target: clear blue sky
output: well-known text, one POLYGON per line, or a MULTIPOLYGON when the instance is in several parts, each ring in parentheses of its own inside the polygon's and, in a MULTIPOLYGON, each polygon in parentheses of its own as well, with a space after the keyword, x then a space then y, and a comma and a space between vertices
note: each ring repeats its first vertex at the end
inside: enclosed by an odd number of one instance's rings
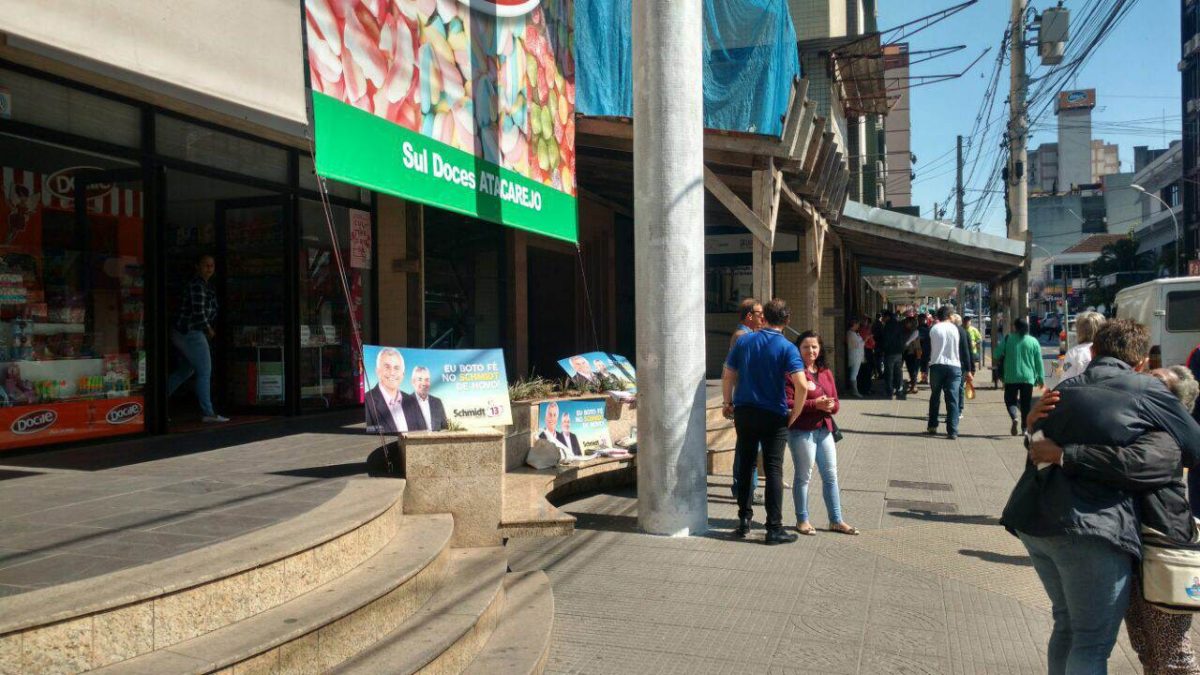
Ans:
MULTIPOLYGON (((1070 87, 1097 89, 1097 107, 1093 114, 1093 137, 1119 144, 1122 171, 1132 171, 1134 145, 1161 147, 1181 136, 1180 102, 1181 82, 1176 66, 1180 56, 1179 0, 1135 0, 1129 14, 1099 47, 1070 87)), ((952 81, 914 88, 911 93, 912 147, 918 161, 914 168, 913 202, 925 217, 932 212, 933 203, 946 201, 955 186, 954 146, 956 134, 969 135, 995 63, 996 51, 1009 18, 1009 0, 984 0, 908 39, 912 51, 965 44, 966 50, 912 67, 911 75, 959 72, 986 47, 993 48, 966 76, 952 81)), ((958 4, 958 0, 879 0, 879 26, 882 32, 907 21, 958 4)), ((989 194, 980 190, 1003 189, 1000 184, 985 184, 997 135, 986 138, 988 146, 965 196, 968 216, 973 213, 972 202, 989 194)), ((1004 234, 1003 195, 997 194, 988 211, 974 220, 982 221, 984 232, 1004 234)), ((1052 108, 1035 127, 1029 147, 1057 140, 1052 108)), ((1081 13, 1098 0, 1068 0, 1063 5, 1071 10, 1072 31, 1081 13)), ((1001 106, 1008 98, 1009 68, 1005 62, 996 99, 1001 106)), ((1050 70, 1040 66, 1035 47, 1026 52, 1032 76, 1036 77, 1050 70)), ((1055 0, 1030 1, 1038 11, 1056 5, 1055 0)), ((946 218, 953 219, 953 208, 948 208, 946 218)))

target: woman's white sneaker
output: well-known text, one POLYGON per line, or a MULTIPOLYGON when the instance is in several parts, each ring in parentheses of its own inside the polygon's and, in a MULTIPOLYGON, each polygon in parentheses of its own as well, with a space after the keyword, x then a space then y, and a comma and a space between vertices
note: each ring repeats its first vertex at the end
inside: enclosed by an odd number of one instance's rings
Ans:
POLYGON ((215 415, 203 416, 202 418, 202 422, 207 423, 222 423, 230 421, 229 418, 219 415, 213 414, 215 415))

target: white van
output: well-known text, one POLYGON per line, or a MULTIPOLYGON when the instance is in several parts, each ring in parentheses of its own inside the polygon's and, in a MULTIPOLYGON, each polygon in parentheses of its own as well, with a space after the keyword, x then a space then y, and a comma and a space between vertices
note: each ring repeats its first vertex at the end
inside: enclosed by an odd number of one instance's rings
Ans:
POLYGON ((1151 367, 1165 365, 1185 365, 1190 353, 1200 342, 1200 277, 1160 279, 1133 286, 1119 291, 1115 300, 1117 318, 1131 319, 1148 326, 1151 336, 1151 367))

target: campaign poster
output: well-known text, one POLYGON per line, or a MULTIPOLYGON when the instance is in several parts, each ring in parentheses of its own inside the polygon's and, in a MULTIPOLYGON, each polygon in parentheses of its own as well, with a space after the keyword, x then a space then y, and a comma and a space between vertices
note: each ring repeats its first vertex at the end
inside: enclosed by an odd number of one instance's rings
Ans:
POLYGON ((548 440, 559 446, 567 458, 578 458, 593 455, 599 450, 613 448, 606 415, 606 402, 603 398, 590 400, 560 400, 541 403, 539 407, 538 433, 534 440, 543 439, 548 440))
POLYGON ((557 362, 572 382, 579 386, 588 384, 601 385, 608 378, 612 378, 620 382, 625 392, 636 393, 636 372, 629 360, 623 356, 604 352, 588 352, 563 359, 557 362))
POLYGON ((430 350, 364 345, 365 378, 364 409, 368 433, 396 434, 417 431, 443 431, 452 423, 466 429, 511 425, 512 417, 503 354, 501 349, 473 350, 430 350))
POLYGON ((573 0, 305 0, 305 31, 312 96, 316 170, 320 175, 467 215, 575 243, 577 239, 575 135, 575 80, 573 0))

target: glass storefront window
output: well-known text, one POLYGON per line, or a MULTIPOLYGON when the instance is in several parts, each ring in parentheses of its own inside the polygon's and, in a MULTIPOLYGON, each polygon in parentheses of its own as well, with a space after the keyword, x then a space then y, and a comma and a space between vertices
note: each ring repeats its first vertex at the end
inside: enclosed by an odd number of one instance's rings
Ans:
POLYGON ((130 105, 6 69, 0 68, 0 88, 6 89, 11 99, 11 120, 132 148, 141 147, 141 118, 139 109, 130 105))
MULTIPOLYGON (((282 411, 285 399, 285 347, 284 278, 285 260, 284 199, 283 195, 182 171, 166 172, 165 257, 168 316, 162 319, 170 327, 177 317, 185 286, 193 278, 195 261, 203 254, 213 255, 217 270, 210 282, 217 296, 218 309, 214 336, 210 343, 212 371, 211 396, 217 412, 282 411)), ((171 401, 172 424, 185 425, 201 415, 194 402, 183 403, 195 390, 191 381, 180 387, 171 401)), ((171 358, 173 370, 181 364, 182 355, 173 348, 171 358)))
POLYGON ((159 114, 155 117, 156 139, 156 150, 162 155, 277 182, 283 184, 287 183, 287 152, 281 148, 265 144, 183 120, 170 115, 159 114))
POLYGON ((368 339, 372 288, 370 265, 370 211, 332 206, 333 230, 346 270, 352 303, 348 306, 333 254, 334 244, 320 201, 300 200, 300 213, 302 231, 300 277, 300 386, 301 406, 308 410, 359 404, 360 400, 360 365, 356 360, 350 319, 352 315, 363 333, 364 339, 368 339), (352 248, 359 252, 352 256, 352 248))
MULTIPOLYGON (((327 180, 326 184, 330 195, 366 204, 370 202, 370 192, 353 185, 333 180, 327 180)), ((313 161, 310 156, 302 154, 299 157, 299 186, 303 189, 319 193, 319 186, 313 161)))
POLYGON ((143 246, 145 234, 141 169, 116 159, 0 134, 0 169, 3 199, 0 203, 0 371, 5 379, 0 387, 0 448, 11 448, 142 431, 144 427, 146 364, 143 246))

